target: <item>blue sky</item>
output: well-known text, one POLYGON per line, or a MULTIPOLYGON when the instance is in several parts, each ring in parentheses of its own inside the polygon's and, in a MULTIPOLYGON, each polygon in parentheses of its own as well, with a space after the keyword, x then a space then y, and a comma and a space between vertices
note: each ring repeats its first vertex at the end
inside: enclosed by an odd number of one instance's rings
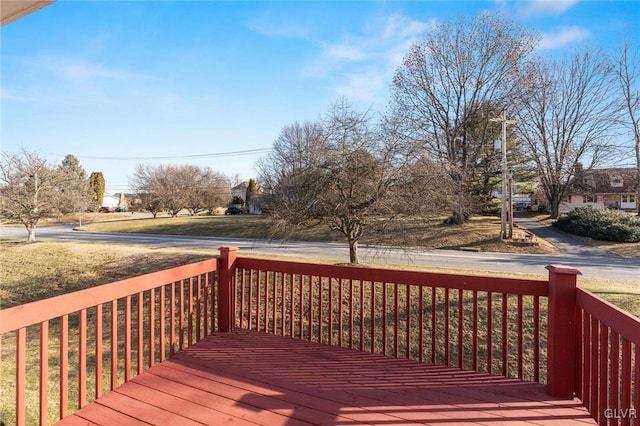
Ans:
POLYGON ((93 1, 60 1, 1 28, 1 150, 16 153, 21 146, 37 151, 57 165, 67 153, 77 156, 87 173, 103 171, 109 193, 128 191, 128 183, 137 163, 185 163, 207 165, 220 172, 246 179, 255 176, 254 162, 269 149, 283 127, 296 121, 313 120, 326 112, 332 102, 343 96, 359 107, 383 110, 389 96, 389 84, 408 47, 438 20, 487 11, 501 13, 541 36, 540 54, 557 55, 587 45, 609 52, 619 49, 625 37, 639 43, 640 1, 491 1, 335 2, 93 1))

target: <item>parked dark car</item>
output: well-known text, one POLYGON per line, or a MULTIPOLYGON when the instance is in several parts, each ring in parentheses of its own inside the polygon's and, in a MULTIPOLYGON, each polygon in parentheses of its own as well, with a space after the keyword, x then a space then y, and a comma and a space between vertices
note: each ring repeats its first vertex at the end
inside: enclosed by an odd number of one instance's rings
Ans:
POLYGON ((104 207, 100 207, 99 212, 106 213, 112 213, 116 211, 116 209, 112 207, 106 207, 102 206, 104 207))
POLYGON ((225 214, 226 215, 231 215, 244 214, 244 213, 243 209, 236 207, 230 207, 226 209, 225 214))

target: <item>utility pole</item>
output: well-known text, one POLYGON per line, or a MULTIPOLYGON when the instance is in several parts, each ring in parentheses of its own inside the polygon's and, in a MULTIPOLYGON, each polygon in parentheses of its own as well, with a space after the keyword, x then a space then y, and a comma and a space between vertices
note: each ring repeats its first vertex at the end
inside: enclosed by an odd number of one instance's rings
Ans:
POLYGON ((501 164, 502 180, 502 194, 501 199, 502 203, 501 216, 501 231, 500 235, 502 239, 511 239, 513 235, 512 210, 512 204, 509 186, 509 176, 507 159, 506 138, 506 128, 507 124, 514 124, 518 123, 514 120, 508 120, 507 117, 506 109, 504 109, 501 114, 500 118, 489 119, 492 122, 502 122, 502 137, 501 144, 502 160, 501 164))

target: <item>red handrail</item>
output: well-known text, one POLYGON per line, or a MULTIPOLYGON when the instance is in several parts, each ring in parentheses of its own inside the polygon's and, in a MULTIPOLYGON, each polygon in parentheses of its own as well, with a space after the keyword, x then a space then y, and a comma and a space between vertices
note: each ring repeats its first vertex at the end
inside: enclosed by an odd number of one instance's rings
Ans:
POLYGON ((576 294, 575 363, 575 379, 574 389, 576 396, 583 401, 592 416, 602 425, 640 425, 640 320, 584 289, 577 289, 576 294))
POLYGON ((159 361, 166 359, 166 345, 170 353, 183 348, 184 336, 191 343, 214 330, 215 319, 214 309, 217 299, 214 289, 217 260, 211 259, 83 290, 11 308, 0 310, 0 336, 5 347, 15 339, 16 397, 15 424, 20 426, 30 423, 49 424, 49 416, 59 419, 70 413, 69 401, 70 371, 77 372, 77 402, 73 407, 80 408, 103 394, 104 356, 110 360, 110 390, 115 388, 159 361), (54 372, 49 370, 49 350, 52 342, 49 325, 59 323, 56 336, 59 340, 58 371, 54 372), (51 396, 49 386, 50 374, 56 374, 59 396, 55 402, 59 407, 58 414, 49 413, 51 396), (34 340, 39 342, 39 355, 36 365, 27 365, 27 354, 34 340), (38 408, 26 407, 28 387, 39 399, 38 408), (137 343, 136 372, 132 372, 132 341, 137 343), (93 392, 88 396, 87 384, 90 372, 95 384, 93 392), (27 381, 27 371, 39 371, 39 379, 27 381), (96 360, 89 369, 87 360, 91 348, 96 360), (39 334, 30 333, 30 326, 39 326, 39 334), (108 336, 104 336, 105 316, 109 331, 108 336), (176 328, 176 303, 180 316, 176 328), (180 338, 178 343, 175 339, 176 331, 180 338), (169 305, 169 319, 167 315, 166 305, 169 305), (168 318, 170 330, 165 329, 168 318), (165 297, 168 289, 170 296, 169 300, 165 297), (132 306, 133 299, 137 299, 136 306, 132 306), (74 341, 74 347, 70 348, 70 340, 74 341), (70 334, 71 327, 78 331, 70 334), (185 318, 184 305, 188 306, 185 318), (205 315, 202 311, 212 309, 205 315), (205 316, 210 322, 202 320, 205 316))

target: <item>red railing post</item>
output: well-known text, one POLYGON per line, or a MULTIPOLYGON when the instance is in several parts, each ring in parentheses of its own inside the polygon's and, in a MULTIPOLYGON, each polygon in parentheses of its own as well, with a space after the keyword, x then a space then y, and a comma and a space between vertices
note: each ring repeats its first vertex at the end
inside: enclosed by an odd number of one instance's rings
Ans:
POLYGON ((220 256, 218 260, 218 275, 219 279, 218 286, 218 332, 229 332, 233 331, 234 319, 235 293, 234 289, 237 251, 238 247, 220 247, 220 256))
POLYGON ((573 398, 574 387, 575 337, 575 325, 576 291, 577 275, 581 274, 577 269, 560 265, 548 265, 546 268, 549 272, 548 316, 547 363, 547 386, 552 396, 569 399, 573 398))

